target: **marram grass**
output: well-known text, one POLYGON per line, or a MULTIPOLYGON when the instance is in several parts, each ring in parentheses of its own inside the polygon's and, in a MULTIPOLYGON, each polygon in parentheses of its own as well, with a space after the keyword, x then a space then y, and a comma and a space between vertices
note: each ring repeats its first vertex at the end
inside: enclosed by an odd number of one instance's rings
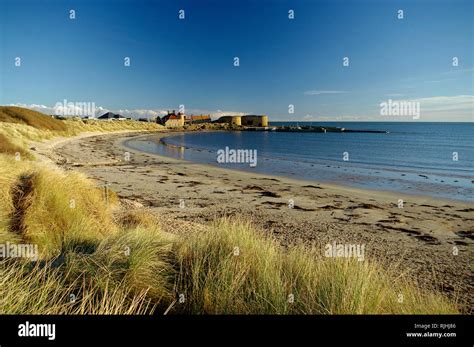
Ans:
POLYGON ((0 153, 14 154, 19 152, 25 159, 31 159, 33 155, 30 151, 29 145, 31 141, 41 141, 51 139, 57 137, 68 137, 87 132, 95 132, 102 133, 118 131, 159 131, 163 126, 150 122, 140 122, 132 120, 118 121, 85 120, 75 119, 59 120, 35 111, 19 107, 5 106, 0 106, 0 153))
MULTIPOLYGON (((118 199, 112 195, 106 202, 103 191, 81 174, 59 170, 24 158, 18 161, 10 149, 0 156, 0 244, 34 244, 38 246, 39 257, 36 261, 23 258, 0 258, 0 314, 274 314, 428 314, 459 313, 456 304, 438 293, 422 290, 394 267, 384 266, 370 259, 360 262, 355 259, 324 258, 319 250, 302 247, 284 248, 243 219, 220 219, 201 232, 171 235, 161 231, 154 216, 142 210, 113 213, 118 206, 118 199)), ((27 149, 28 141, 57 136, 58 129, 50 130, 48 120, 35 127, 20 120, 14 123, 0 123, 0 134, 4 134, 6 146, 27 149)), ((76 127, 109 127, 124 127, 125 123, 105 122, 97 125, 68 121, 66 133, 74 134, 85 130, 76 127)), ((7 113, 8 121, 15 121, 15 113, 7 113)))
POLYGON ((360 262, 353 258, 325 258, 315 251, 300 247, 284 250, 274 241, 258 232, 248 223, 241 220, 223 219, 216 222, 206 233, 194 234, 178 242, 177 254, 181 270, 179 285, 188 300, 183 304, 182 310, 187 313, 210 314, 403 314, 426 313, 424 314, 457 313, 456 306, 439 295, 421 291, 404 277, 400 277, 395 269, 384 269, 375 262, 367 260, 360 262))
POLYGON ((0 264, 0 314, 148 314, 154 312, 154 304, 148 299, 146 290, 131 293, 130 289, 123 285, 119 287, 106 285, 100 288, 96 282, 78 277, 70 283, 68 276, 63 271, 68 269, 56 268, 50 263, 33 265, 20 261, 8 261, 2 260, 0 264))
POLYGON ((2 242, 38 244, 40 260, 26 264, 24 260, 11 259, 0 262, 0 313, 118 313, 142 314, 146 313, 231 314, 312 314, 457 313, 456 305, 439 294, 422 291, 394 269, 384 268, 369 259, 360 262, 355 259, 325 258, 315 251, 301 247, 284 249, 274 240, 264 235, 245 220, 223 219, 216 221, 206 231, 178 236, 161 232, 153 217, 144 212, 127 212, 115 221, 112 217, 112 204, 106 205, 102 192, 80 174, 43 167, 35 162, 18 162, 4 154, 0 159, 0 186, 1 202, 0 237, 2 242), (78 298, 74 303, 69 302, 71 295, 78 298))

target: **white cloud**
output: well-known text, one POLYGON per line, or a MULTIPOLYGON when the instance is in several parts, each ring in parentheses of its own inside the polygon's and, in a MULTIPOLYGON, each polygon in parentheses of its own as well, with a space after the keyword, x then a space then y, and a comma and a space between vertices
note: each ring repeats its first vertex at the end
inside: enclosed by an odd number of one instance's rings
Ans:
MULTIPOLYGON (((112 109, 95 105, 95 112, 96 118, 107 112, 111 112, 120 114, 126 117, 130 117, 135 119, 142 118, 153 118, 157 116, 162 116, 167 114, 168 110, 173 110, 173 108, 149 109, 112 109)), ((249 114, 246 112, 216 110, 194 109, 186 109, 186 114, 210 114, 212 119, 217 119, 222 116, 231 116, 249 114)), ((31 109, 46 114, 58 114, 58 113, 54 106, 49 106, 38 104, 31 104, 17 103, 6 105, 9 106, 16 106, 31 109)))
POLYGON ((304 92, 304 95, 311 96, 315 95, 332 94, 336 94, 347 93, 344 91, 326 90, 310 90, 304 92))
POLYGON ((474 95, 458 95, 456 96, 441 96, 421 98, 412 99, 408 101, 420 102, 420 119, 427 121, 457 121, 474 122, 474 95))
MULTIPOLYGON (((393 99, 393 101, 402 102, 416 102, 420 104, 420 117, 418 121, 443 121, 474 122, 474 95, 459 95, 455 96, 437 96, 420 98, 402 99, 393 99)), ((413 117, 409 116, 381 116, 379 102, 372 110, 364 114, 359 113, 349 114, 330 115, 308 114, 304 116, 301 120, 306 121, 413 121, 413 117)))
POLYGON ((419 103, 422 111, 427 115, 434 113, 473 112, 474 108, 474 95, 458 95, 456 96, 432 96, 434 97, 396 99, 397 102, 415 102, 419 103))
POLYGON ((222 116, 241 116, 246 114, 250 114, 248 112, 230 111, 226 111, 218 109, 219 110, 210 110, 194 109, 190 109, 188 113, 191 114, 210 114, 213 119, 217 119, 222 116))
POLYGON ((443 79, 429 80, 423 81, 423 83, 440 83, 448 81, 458 80, 455 78, 447 78, 443 79))
MULTIPOLYGON (((125 109, 120 109, 116 110, 110 110, 111 112, 116 113, 117 113, 126 117, 137 118, 153 118, 158 116, 162 116, 167 114, 167 110, 161 109, 131 109, 133 110, 125 109)), ((106 112, 100 112, 99 115, 100 115, 106 112)))
POLYGON ((327 121, 332 122, 355 121, 381 121, 380 117, 376 116, 358 115, 342 115, 332 116, 316 115, 312 115, 308 114, 303 117, 302 121, 318 121, 323 122, 327 121))
POLYGON ((467 111, 472 113, 474 109, 474 95, 460 95, 456 96, 441 96, 421 98, 411 99, 407 101, 412 101, 419 102, 421 107, 422 111, 437 112, 467 111))
POLYGON ((52 114, 53 110, 53 107, 49 107, 44 105, 36 104, 30 104, 17 103, 13 104, 9 104, 5 106, 14 106, 26 108, 34 110, 40 112, 48 114, 52 114))
POLYGON ((442 73, 442 75, 447 75, 463 73, 474 73, 474 67, 466 68, 454 67, 450 70, 442 73))

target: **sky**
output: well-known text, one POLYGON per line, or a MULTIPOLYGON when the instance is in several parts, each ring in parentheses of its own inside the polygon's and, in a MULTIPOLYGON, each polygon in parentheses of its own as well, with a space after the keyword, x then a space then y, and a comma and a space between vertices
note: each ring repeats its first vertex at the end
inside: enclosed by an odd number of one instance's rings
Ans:
POLYGON ((108 110, 134 116, 151 116, 184 106, 186 113, 210 113, 214 116, 237 114, 268 114, 271 120, 320 121, 371 121, 408 120, 397 114, 381 115, 381 103, 389 101, 419 103, 421 116, 416 121, 474 121, 473 1, 449 0, 376 1, 260 0, 193 1, 175 0, 160 1, 66 0, 0 0, 0 105, 20 105, 52 114, 54 105, 64 102, 93 103, 99 113, 108 110), (184 19, 179 18, 179 10, 184 10, 184 19), (289 18, 289 10, 294 10, 294 18, 289 18), (131 64, 125 66, 127 56, 131 64), (349 64, 343 65, 346 56, 349 64), (235 66, 236 56, 240 66, 235 66))

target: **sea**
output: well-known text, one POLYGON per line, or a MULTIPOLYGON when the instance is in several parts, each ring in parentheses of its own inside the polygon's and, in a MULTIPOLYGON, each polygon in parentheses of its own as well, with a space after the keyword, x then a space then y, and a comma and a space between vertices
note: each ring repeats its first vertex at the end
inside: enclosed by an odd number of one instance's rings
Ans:
POLYGON ((155 141, 153 136, 130 141, 126 144, 134 149, 185 160, 258 173, 361 188, 399 192, 410 194, 474 202, 474 123, 380 122, 274 122, 269 125, 314 125, 340 127, 357 130, 381 130, 389 133, 304 133, 244 131, 194 132, 172 135, 155 141), (218 162, 218 155, 227 149, 227 151, 240 149, 256 151, 256 166, 247 163, 218 162))

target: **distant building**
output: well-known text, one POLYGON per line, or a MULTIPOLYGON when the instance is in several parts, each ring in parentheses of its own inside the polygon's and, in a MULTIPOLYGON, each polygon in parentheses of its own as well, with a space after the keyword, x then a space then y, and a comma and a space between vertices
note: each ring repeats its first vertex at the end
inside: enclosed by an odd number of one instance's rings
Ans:
POLYGON ((66 120, 67 118, 67 117, 60 115, 51 115, 52 118, 60 120, 66 120))
POLYGON ((122 115, 111 113, 113 112, 108 112, 98 118, 100 120, 107 120, 111 121, 116 120, 127 120, 127 118, 122 116, 122 115))
POLYGON ((264 115, 246 115, 244 116, 224 116, 219 118, 216 122, 219 123, 226 123, 230 124, 254 127, 268 127, 268 116, 264 115))
POLYGON ((247 126, 263 127, 267 127, 268 125, 268 116, 264 115, 244 115, 246 116, 242 116, 241 123, 242 121, 242 125, 247 126))
POLYGON ((225 123, 229 124, 238 125, 238 126, 242 125, 241 120, 242 117, 240 116, 222 116, 215 122, 218 123, 225 123))
POLYGON ((185 123, 190 124, 209 123, 211 123, 211 116, 209 115, 192 115, 188 116, 185 116, 185 123))
POLYGON ((162 125, 172 128, 173 127, 183 127, 185 123, 185 115, 181 113, 176 114, 174 110, 171 112, 168 111, 168 114, 162 117, 160 121, 162 125))

